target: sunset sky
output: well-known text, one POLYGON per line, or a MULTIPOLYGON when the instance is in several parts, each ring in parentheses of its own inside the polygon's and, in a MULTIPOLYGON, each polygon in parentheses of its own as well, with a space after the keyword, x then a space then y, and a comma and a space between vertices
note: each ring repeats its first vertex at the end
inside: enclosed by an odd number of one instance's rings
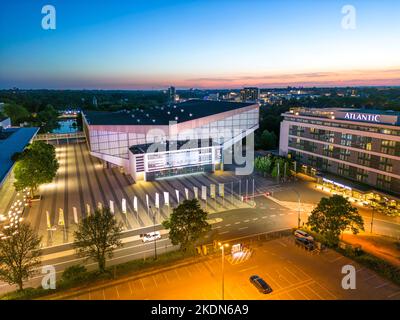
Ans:
POLYGON ((91 89, 158 89, 173 85, 179 88, 236 88, 253 85, 261 87, 306 86, 378 85, 400 85, 400 0, 327 1, 305 0, 256 0, 140 1, 112 1, 58 0, 40 1, 15 0, 0 2, 0 88, 91 89), (44 30, 41 26, 42 15, 41 10, 44 4, 52 4, 56 9, 56 30, 44 30), (342 29, 342 6, 352 4, 356 9, 356 29, 342 29))

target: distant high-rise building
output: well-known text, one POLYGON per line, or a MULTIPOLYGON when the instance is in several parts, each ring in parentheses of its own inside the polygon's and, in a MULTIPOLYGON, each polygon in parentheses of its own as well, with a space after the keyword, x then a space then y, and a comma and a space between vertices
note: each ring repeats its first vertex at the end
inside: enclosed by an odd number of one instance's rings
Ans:
POLYGON ((259 98, 259 88, 253 87, 245 87, 240 91, 241 101, 244 102, 254 102, 258 100, 259 98))
POLYGON ((176 91, 175 87, 172 86, 168 88, 168 93, 167 91, 168 97, 169 102, 174 102, 176 99, 176 91))

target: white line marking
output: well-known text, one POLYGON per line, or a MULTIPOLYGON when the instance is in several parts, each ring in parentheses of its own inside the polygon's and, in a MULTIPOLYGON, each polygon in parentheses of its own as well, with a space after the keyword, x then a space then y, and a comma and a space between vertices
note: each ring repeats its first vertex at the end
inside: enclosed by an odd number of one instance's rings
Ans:
POLYGON ((225 231, 223 232, 218 233, 220 234, 225 234, 229 232, 230 231, 225 231))
POLYGON ((249 228, 247 227, 243 227, 241 228, 237 229, 239 230, 243 230, 249 228))
POLYGON ((235 225, 240 224, 240 222, 235 222, 235 225))

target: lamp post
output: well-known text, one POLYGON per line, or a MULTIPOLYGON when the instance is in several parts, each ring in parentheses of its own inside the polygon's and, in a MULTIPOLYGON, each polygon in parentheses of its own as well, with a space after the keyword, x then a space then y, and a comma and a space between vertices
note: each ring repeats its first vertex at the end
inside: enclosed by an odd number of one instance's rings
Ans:
POLYGON ((301 206, 300 199, 300 195, 298 191, 294 189, 291 190, 293 191, 297 194, 298 200, 298 228, 300 228, 301 219, 300 214, 301 206))
POLYGON ((218 243, 220 247, 220 248, 222 251, 222 258, 221 256, 222 262, 222 300, 224 300, 224 249, 225 247, 229 247, 229 244, 224 244, 218 243))
POLYGON ((370 233, 374 232, 373 231, 373 227, 374 215, 375 207, 372 208, 372 213, 371 224, 369 225, 371 225, 370 229, 370 233))
MULTIPOLYGON (((149 206, 149 209, 152 214, 153 218, 153 230, 155 236, 155 224, 156 216, 153 212, 151 206, 149 206)), ((156 242, 156 238, 154 235, 154 258, 156 261, 157 257, 157 251, 156 242)))

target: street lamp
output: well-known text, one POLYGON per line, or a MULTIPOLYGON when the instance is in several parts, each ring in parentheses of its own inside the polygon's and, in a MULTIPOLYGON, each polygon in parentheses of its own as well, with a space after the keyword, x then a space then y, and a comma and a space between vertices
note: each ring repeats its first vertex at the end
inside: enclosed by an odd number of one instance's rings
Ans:
POLYGON ((373 228, 374 216, 375 207, 373 207, 372 210, 372 215, 371 222, 370 233, 372 233, 373 232, 373 228))
POLYGON ((157 214, 153 213, 151 206, 149 206, 149 209, 152 214, 153 218, 153 233, 154 237, 153 235, 154 241, 154 258, 156 261, 157 257, 157 253, 156 240, 157 240, 155 236, 155 231, 156 231, 155 229, 156 215, 157 214))
POLYGON ((298 228, 300 228, 301 219, 300 214, 301 206, 300 199, 300 195, 298 191, 294 189, 291 190, 293 191, 297 194, 298 200, 298 228))
POLYGON ((229 247, 229 244, 222 244, 219 242, 218 244, 220 248, 222 251, 222 300, 224 300, 224 249, 225 247, 229 247))

